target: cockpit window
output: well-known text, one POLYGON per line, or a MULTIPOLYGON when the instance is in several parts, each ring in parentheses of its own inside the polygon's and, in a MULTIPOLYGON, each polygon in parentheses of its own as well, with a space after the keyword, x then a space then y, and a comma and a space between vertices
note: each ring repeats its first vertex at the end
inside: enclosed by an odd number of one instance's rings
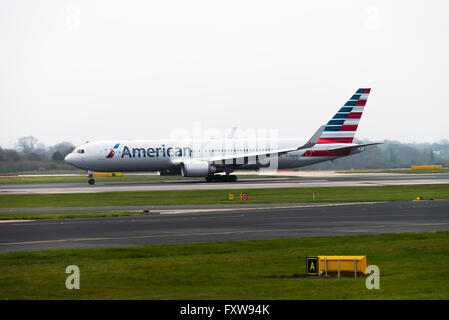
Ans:
POLYGON ((80 153, 82 153, 80 154, 85 153, 85 150, 83 149, 79 149, 75 152, 80 153))

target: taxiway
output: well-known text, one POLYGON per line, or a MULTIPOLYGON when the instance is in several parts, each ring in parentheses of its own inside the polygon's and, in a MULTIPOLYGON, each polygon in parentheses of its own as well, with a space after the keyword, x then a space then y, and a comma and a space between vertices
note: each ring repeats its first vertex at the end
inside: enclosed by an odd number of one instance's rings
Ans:
POLYGON ((158 207, 156 215, 134 216, 110 218, 59 219, 52 220, 18 221, 5 221, 0 224, 0 252, 79 248, 95 248, 178 243, 192 243, 216 241, 286 238, 320 236, 413 232, 449 230, 449 200, 421 201, 374 203, 283 204, 263 205, 253 204, 249 206, 230 207, 218 205, 212 206, 192 206, 188 208, 158 207))

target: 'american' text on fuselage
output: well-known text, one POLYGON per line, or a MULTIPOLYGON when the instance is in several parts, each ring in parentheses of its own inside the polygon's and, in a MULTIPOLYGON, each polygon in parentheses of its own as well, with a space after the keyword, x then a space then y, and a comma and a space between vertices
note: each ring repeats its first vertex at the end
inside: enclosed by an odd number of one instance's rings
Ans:
POLYGON ((192 153, 192 149, 188 147, 170 147, 166 148, 164 144, 160 147, 151 147, 146 149, 142 147, 140 148, 132 148, 132 153, 127 146, 124 146, 121 158, 127 156, 131 158, 150 157, 150 158, 157 157, 173 157, 171 156, 181 157, 186 156, 191 157, 192 153))

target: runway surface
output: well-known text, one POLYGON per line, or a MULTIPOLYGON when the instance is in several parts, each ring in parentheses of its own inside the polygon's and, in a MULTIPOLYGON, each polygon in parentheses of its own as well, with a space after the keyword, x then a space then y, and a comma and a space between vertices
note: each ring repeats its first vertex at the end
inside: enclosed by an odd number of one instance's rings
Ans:
POLYGON ((96 218, 49 220, 40 220, 24 222, 13 221, 0 223, 0 252, 74 248, 94 248, 176 243, 193 243, 215 241, 286 238, 318 236, 368 234, 449 230, 449 200, 423 201, 381 203, 299 204, 253 205, 245 207, 205 206, 192 206, 188 208, 159 207, 159 215, 109 218, 96 218))
POLYGON ((91 186, 87 184, 87 177, 85 183, 79 182, 57 183, 30 183, 8 184, 0 184, 0 194, 44 194, 67 193, 90 193, 113 192, 148 191, 179 190, 235 189, 272 188, 312 187, 361 186, 376 186, 395 185, 418 184, 449 184, 449 173, 440 173, 436 174, 343 174, 332 176, 302 177, 249 178, 240 175, 238 182, 232 183, 207 183, 203 180, 157 180, 135 181, 114 181, 114 177, 106 181, 97 181, 95 185, 91 186))

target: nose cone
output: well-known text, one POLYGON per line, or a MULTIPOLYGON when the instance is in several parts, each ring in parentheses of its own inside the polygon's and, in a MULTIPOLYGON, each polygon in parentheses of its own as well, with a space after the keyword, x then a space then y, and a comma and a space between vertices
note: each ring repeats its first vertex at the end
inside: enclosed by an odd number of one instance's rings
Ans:
POLYGON ((74 155, 71 153, 67 155, 64 160, 65 160, 65 162, 73 166, 75 166, 74 155))
POLYGON ((83 158, 78 154, 74 153, 70 153, 64 158, 65 162, 79 169, 84 169, 83 162, 84 164, 83 158))

